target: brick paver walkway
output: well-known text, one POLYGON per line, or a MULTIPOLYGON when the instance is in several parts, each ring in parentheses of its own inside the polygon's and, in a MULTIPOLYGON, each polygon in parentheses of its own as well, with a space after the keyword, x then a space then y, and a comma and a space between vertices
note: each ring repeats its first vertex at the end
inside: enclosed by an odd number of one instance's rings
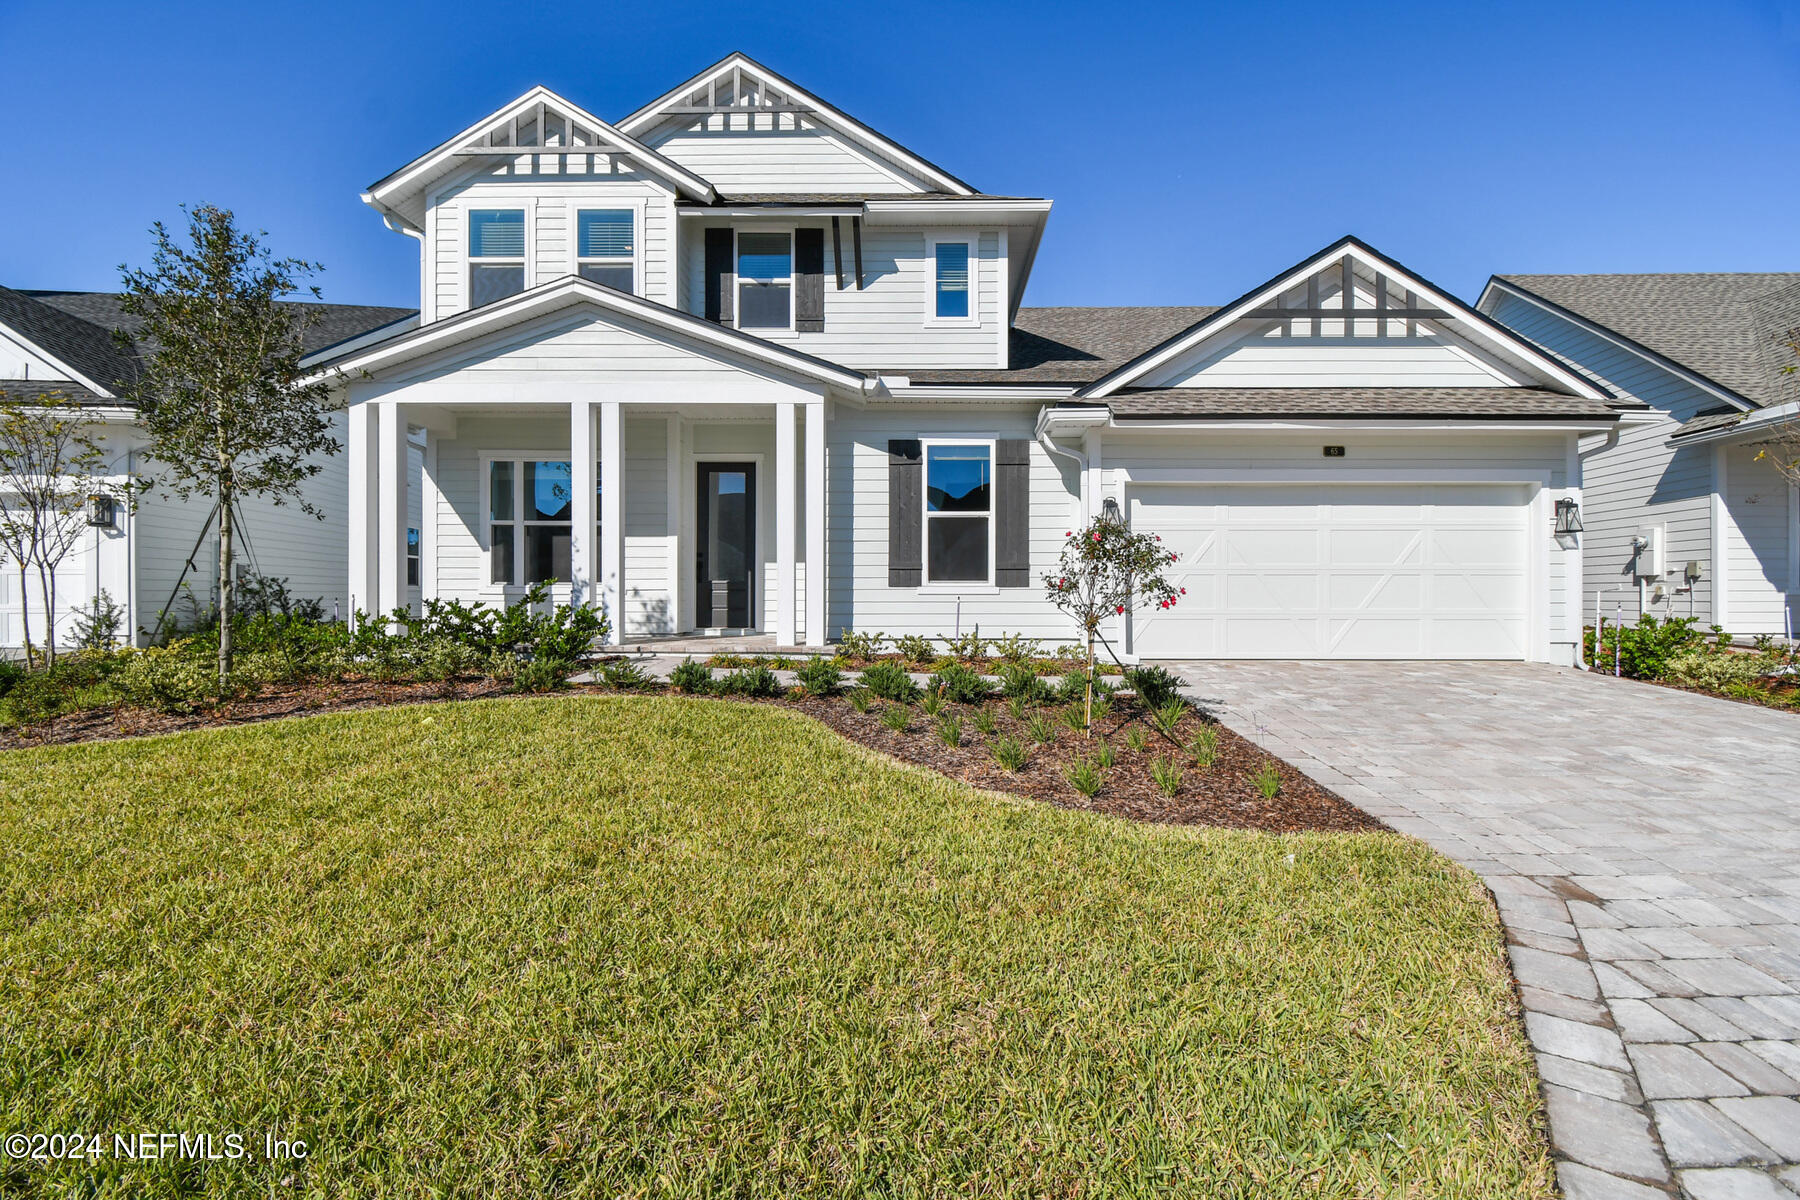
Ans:
POLYGON ((1482 875, 1499 904, 1539 1066, 1562 1185, 1571 1200, 1689 1195, 1694 1200, 1759 1200, 1800 1194, 1800 857, 1800 716, 1567 670, 1525 664, 1225 663, 1173 663, 1195 696, 1226 723, 1403 832, 1419 837, 1482 875))

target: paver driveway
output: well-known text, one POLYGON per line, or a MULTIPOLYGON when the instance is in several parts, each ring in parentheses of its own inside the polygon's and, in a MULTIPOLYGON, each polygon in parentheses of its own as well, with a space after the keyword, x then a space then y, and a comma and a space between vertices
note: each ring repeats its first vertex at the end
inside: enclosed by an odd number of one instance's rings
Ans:
POLYGON ((1561 1180, 1569 1197, 1791 1197, 1800 1191, 1800 914, 1800 717, 1641 684, 1528 664, 1172 663, 1192 694, 1225 722, 1400 830, 1417 836, 1481 874, 1498 899, 1541 1073, 1561 1180))

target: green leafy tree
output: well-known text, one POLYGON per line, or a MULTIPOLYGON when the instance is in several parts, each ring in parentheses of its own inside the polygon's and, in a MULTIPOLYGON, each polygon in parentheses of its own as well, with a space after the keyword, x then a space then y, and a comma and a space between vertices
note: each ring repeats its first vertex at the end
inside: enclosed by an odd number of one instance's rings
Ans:
MULTIPOLYGON (((1800 417, 1791 417, 1779 425, 1768 440, 1759 446, 1756 459, 1771 462, 1782 476, 1791 484, 1800 485, 1800 417)), ((1800 374, 1800 335, 1784 343, 1797 361, 1782 367, 1782 373, 1788 375, 1800 374)))
POLYGON ((304 335, 314 316, 280 300, 301 291, 317 299, 319 289, 301 283, 322 268, 299 259, 275 259, 263 243, 267 234, 241 231, 230 211, 204 205, 188 210, 187 244, 180 243, 160 221, 151 227, 155 247, 148 271, 122 266, 125 312, 142 319, 141 375, 134 392, 149 443, 147 456, 165 467, 168 487, 180 497, 207 496, 215 500, 218 550, 218 684, 225 688, 232 662, 234 520, 239 499, 261 495, 279 505, 291 501, 316 518, 324 515, 303 498, 302 485, 322 468, 317 457, 341 449, 333 434, 331 383, 302 370, 304 335))
POLYGON ((1068 532, 1056 571, 1043 576, 1048 601, 1074 620, 1084 639, 1087 666, 1085 695, 1086 725, 1091 737, 1095 665, 1095 643, 1103 620, 1150 607, 1171 609, 1185 592, 1169 582, 1164 571, 1179 557, 1165 549, 1158 535, 1132 532, 1124 523, 1101 516, 1081 531, 1068 532))
MULTIPOLYGON (((0 392, 0 546, 17 565, 20 574, 22 631, 28 662, 36 661, 30 622, 30 577, 35 572, 46 611, 43 657, 46 665, 54 666, 56 653, 55 620, 57 597, 56 571, 86 534, 85 498, 94 486, 92 477, 105 469, 106 453, 92 435, 93 419, 76 402, 57 391, 35 400, 13 399, 0 392)), ((123 499, 129 490, 121 486, 112 490, 123 499)))

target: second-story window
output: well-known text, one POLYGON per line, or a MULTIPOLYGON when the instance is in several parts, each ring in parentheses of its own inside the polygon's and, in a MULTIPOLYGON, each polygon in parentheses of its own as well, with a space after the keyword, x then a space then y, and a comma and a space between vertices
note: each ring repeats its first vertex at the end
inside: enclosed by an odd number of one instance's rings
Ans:
POLYGON ((470 308, 478 307, 520 292, 525 289, 525 223, 523 210, 478 210, 470 211, 469 272, 470 308))
POLYGON ((626 209, 579 210, 577 238, 578 272, 582 277, 628 293, 634 290, 635 232, 633 210, 626 209))
POLYGON ((742 330, 786 330, 792 328, 792 239, 788 232, 746 232, 737 234, 737 325, 742 330))
POLYGON ((972 325, 976 323, 976 308, 974 294, 974 244, 966 237, 928 235, 926 242, 926 323, 972 325))

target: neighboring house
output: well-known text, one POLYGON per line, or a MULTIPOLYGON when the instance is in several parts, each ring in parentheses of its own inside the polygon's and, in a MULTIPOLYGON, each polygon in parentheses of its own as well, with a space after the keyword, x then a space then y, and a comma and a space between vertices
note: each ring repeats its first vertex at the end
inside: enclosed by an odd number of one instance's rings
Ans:
POLYGON ((371 186, 363 199, 421 247, 421 326, 314 362, 341 377, 350 403, 350 590, 360 608, 389 608, 406 598, 407 439, 425 431, 420 587, 423 595, 500 603, 549 578, 557 598, 604 604, 617 642, 696 632, 764 631, 781 644, 822 645, 845 630, 1072 639, 1075 632, 1043 596, 1066 533, 1112 506, 1171 546, 1185 603, 1112 632, 1134 656, 1573 659, 1580 632, 1581 556, 1553 536, 1555 503, 1580 500, 1579 438, 1611 430, 1622 408, 1603 388, 1362 243, 1346 237, 1221 308, 1020 308, 1051 202, 982 192, 758 63, 735 53, 613 124, 539 87, 371 186))
MULTIPOLYGON (((112 330, 135 331, 137 321, 121 312, 121 297, 108 293, 16 290, 0 286, 0 394, 26 401, 60 392, 91 412, 96 440, 110 457, 108 472, 87 482, 101 495, 128 479, 155 480, 157 471, 144 457, 145 442, 132 407, 122 398, 138 369, 134 357, 118 348, 112 330)), ((217 574, 216 537, 204 537, 214 506, 203 500, 181 501, 165 487, 152 486, 140 496, 133 512, 120 506, 106 523, 90 525, 88 538, 65 560, 57 576, 56 636, 59 646, 73 639, 75 614, 103 590, 127 613, 122 635, 141 645, 166 609, 174 619, 187 620, 212 606, 217 574)), ((346 462, 342 455, 324 459, 322 472, 306 484, 307 497, 326 513, 320 522, 290 503, 279 507, 264 499, 244 499, 237 560, 245 570, 287 579, 295 596, 341 603, 347 595, 344 565, 346 462)), ((349 345, 372 330, 394 331, 414 324, 412 310, 294 302, 317 316, 306 337, 309 348, 349 345)), ((32 638, 42 644, 45 628, 44 600, 34 578, 23 585, 17 565, 0 553, 0 653, 22 648, 22 587, 29 586, 32 638)))
POLYGON ((1797 362, 1789 343, 1800 336, 1800 273, 1766 274, 1503 275, 1490 279, 1478 307, 1616 395, 1645 405, 1609 436, 1584 441, 1586 618, 1623 616, 1696 617, 1701 625, 1719 624, 1734 634, 1792 634, 1800 620, 1800 492, 1757 454, 1773 431, 1800 419, 1800 376, 1783 370, 1797 362))

